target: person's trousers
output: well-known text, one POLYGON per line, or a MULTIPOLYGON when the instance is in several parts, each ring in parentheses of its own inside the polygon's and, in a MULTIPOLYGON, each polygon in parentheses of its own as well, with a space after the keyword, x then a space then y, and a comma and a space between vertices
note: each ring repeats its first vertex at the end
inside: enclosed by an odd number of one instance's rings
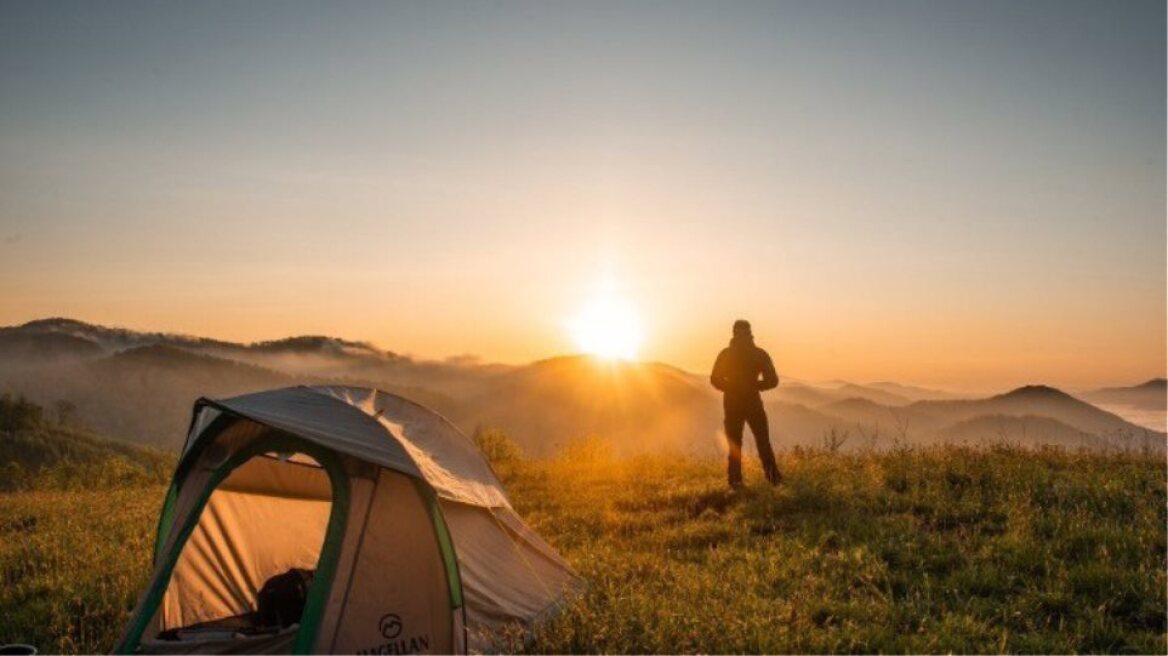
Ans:
POLYGON ((768 481, 773 484, 779 482, 780 476, 769 438, 769 427, 766 413, 760 400, 749 399, 742 401, 726 399, 724 406, 724 426, 729 448, 728 476, 730 485, 736 487, 742 485, 742 445, 744 428, 748 424, 754 437, 763 469, 768 481))

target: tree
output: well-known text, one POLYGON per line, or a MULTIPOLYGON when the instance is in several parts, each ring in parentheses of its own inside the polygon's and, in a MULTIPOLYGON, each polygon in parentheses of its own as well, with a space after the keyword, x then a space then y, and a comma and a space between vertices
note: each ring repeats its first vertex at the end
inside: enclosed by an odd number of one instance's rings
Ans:
POLYGON ((54 409, 58 423, 62 425, 71 425, 76 415, 77 408, 76 404, 71 401, 64 399, 59 399, 54 404, 54 409))

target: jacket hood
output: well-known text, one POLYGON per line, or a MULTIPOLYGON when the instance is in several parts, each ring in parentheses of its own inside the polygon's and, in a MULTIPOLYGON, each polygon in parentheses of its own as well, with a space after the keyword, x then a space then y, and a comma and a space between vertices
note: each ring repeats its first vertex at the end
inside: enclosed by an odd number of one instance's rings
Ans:
POLYGON ((754 341, 753 336, 745 335, 741 335, 732 337, 729 344, 730 348, 741 348, 754 347, 754 341))

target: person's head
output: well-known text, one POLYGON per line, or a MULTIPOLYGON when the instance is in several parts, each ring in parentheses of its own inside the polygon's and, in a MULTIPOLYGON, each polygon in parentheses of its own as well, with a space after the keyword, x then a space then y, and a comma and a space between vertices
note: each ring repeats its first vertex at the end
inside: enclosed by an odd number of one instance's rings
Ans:
POLYGON ((735 338, 748 338, 753 337, 750 322, 740 319, 734 322, 732 331, 735 338))

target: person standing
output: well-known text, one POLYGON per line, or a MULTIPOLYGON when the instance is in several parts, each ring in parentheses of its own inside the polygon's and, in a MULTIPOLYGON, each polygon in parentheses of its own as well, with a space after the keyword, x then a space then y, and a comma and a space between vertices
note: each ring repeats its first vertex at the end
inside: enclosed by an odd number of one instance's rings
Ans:
POLYGON ((750 322, 741 319, 734 322, 730 344, 719 353, 710 376, 711 385, 723 393, 724 426, 729 448, 728 476, 730 487, 737 489, 743 485, 741 467, 744 425, 749 425, 757 446, 758 453, 768 482, 776 486, 782 479, 770 442, 768 420, 761 398, 761 392, 778 387, 779 380, 769 353, 755 345, 750 322))

